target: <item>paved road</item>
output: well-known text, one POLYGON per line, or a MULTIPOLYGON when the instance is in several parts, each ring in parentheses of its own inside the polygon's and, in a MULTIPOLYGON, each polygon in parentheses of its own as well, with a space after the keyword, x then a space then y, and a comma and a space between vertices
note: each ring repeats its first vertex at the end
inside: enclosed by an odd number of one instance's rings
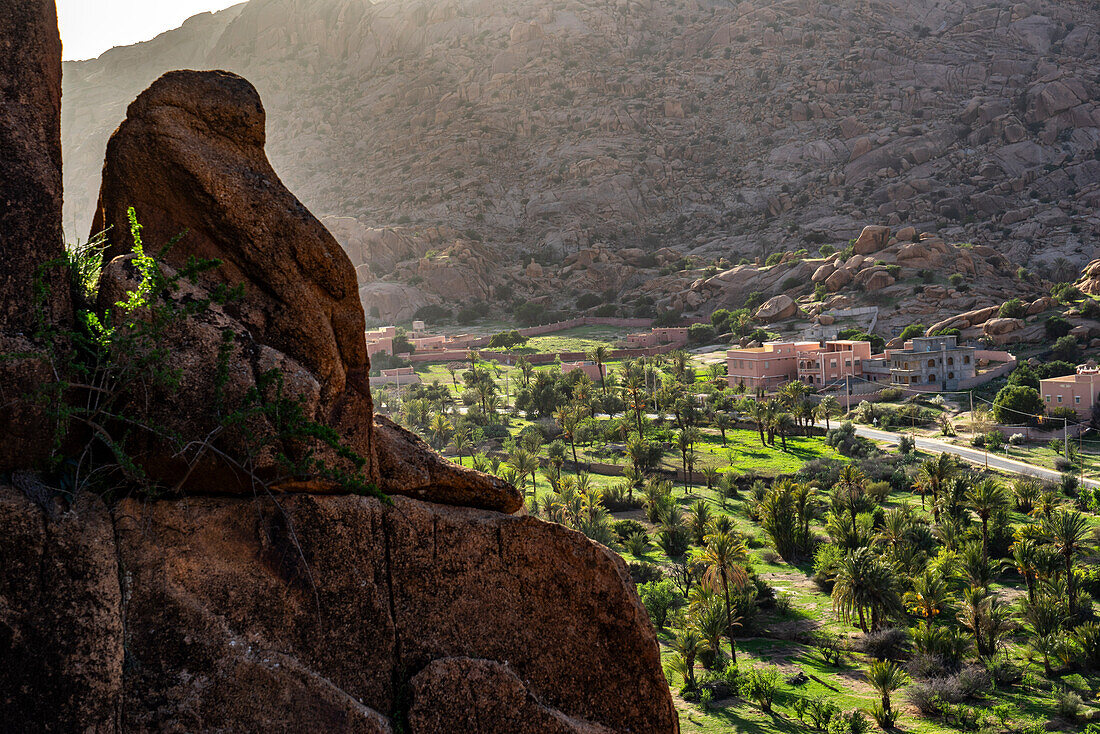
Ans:
MULTIPOLYGON (((957 446, 935 439, 915 437, 915 445, 920 450, 933 453, 950 453, 972 463, 1013 473, 1026 475, 1057 482, 1062 476, 1059 472, 972 448, 957 446)), ((900 439, 900 434, 860 426, 856 426, 857 435, 896 445, 900 439)), ((1090 487, 1100 487, 1100 481, 1084 478, 1083 483, 1090 487)))

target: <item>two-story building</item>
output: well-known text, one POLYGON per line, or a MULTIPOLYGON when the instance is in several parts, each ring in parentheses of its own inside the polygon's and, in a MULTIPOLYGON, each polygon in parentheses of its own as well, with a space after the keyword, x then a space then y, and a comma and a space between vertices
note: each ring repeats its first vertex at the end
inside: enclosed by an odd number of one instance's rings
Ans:
POLYGON ((813 352, 806 352, 799 355, 797 377, 808 385, 823 386, 833 384, 843 380, 848 376, 862 375, 862 364, 871 358, 871 343, 865 341, 836 340, 826 342, 823 348, 813 352))
POLYGON ((1047 413, 1058 407, 1072 408, 1079 419, 1090 419, 1093 405, 1100 401, 1100 369, 1094 361, 1087 364, 1078 366, 1076 374, 1040 380, 1040 393, 1047 413))
POLYGON ((932 337, 919 337, 907 342, 901 350, 886 350, 885 358, 890 370, 892 384, 910 389, 931 391, 958 390, 961 381, 973 378, 977 371, 976 348, 957 345, 956 335, 932 337))
POLYGON ((797 378, 798 374, 800 355, 816 352, 822 348, 818 342, 807 342, 769 342, 757 348, 734 349, 727 352, 727 378, 730 386, 735 387, 742 383, 751 391, 758 388, 773 389, 797 378))

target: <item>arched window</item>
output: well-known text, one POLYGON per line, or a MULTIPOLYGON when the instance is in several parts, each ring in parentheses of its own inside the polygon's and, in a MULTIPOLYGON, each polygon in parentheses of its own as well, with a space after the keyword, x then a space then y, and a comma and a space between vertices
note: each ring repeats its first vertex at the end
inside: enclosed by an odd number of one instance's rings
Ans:
POLYGON ((929 367, 934 367, 935 365, 935 360, 933 359, 929 359, 927 365, 929 367))
POLYGON ((949 372, 948 375, 948 379, 954 379, 955 375, 955 373, 953 372, 949 372))
POLYGON ((953 365, 954 363, 953 357, 948 357, 947 362, 948 365, 953 365))
POLYGON ((936 376, 933 374, 928 376, 928 383, 931 384, 936 382, 936 376))

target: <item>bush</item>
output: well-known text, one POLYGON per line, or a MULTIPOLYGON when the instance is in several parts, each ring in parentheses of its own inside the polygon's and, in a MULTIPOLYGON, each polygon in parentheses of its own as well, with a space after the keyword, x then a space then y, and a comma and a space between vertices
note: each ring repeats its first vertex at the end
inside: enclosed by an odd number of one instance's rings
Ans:
POLYGON ((831 590, 841 561, 843 557, 843 553, 839 546, 830 543, 819 545, 815 553, 813 568, 814 572, 813 577, 816 584, 826 590, 831 590))
POLYGON ((906 655, 911 644, 910 632, 903 628, 885 628, 880 630, 869 632, 859 641, 859 647, 862 652, 880 660, 899 660, 906 655))
POLYGON ((414 317, 417 320, 421 320, 430 323, 437 323, 451 316, 451 311, 444 307, 437 305, 426 305, 417 310, 414 317))
POLYGON ((893 729, 901 713, 896 708, 889 711, 883 710, 881 702, 877 701, 873 705, 870 712, 872 717, 879 726, 881 728, 885 730, 893 729))
POLYGON ((1051 353, 1054 359, 1059 360, 1063 360, 1069 362, 1073 362, 1078 360, 1080 356, 1080 352, 1075 338, 1071 336, 1067 335, 1056 339, 1052 348, 1051 353))
POLYGON ((621 542, 627 538, 639 532, 643 533, 647 532, 646 526, 636 520, 630 519, 623 519, 613 523, 612 527, 615 534, 621 542))
POLYGON ((964 698, 976 698, 980 697, 992 689, 992 680, 989 673, 984 666, 972 665, 961 670, 954 678, 955 683, 964 698))
POLYGON ((601 304, 602 300, 599 295, 592 293, 585 293, 577 298, 576 305, 579 310, 587 310, 601 304))
POLYGON ((1038 391, 1034 388, 1022 385, 1007 385, 999 391, 994 400, 993 411, 995 419, 1002 424, 1020 423, 1032 420, 1031 416, 1044 414, 1044 406, 1038 391))
POLYGON ((1027 305, 1022 302, 1019 298, 1015 297, 1005 302, 1001 306, 998 313, 1001 318, 1011 318, 1022 319, 1026 317, 1027 311, 1027 305))
POLYGON ((509 348, 514 346, 526 344, 529 339, 522 335, 516 330, 512 330, 495 334, 491 336, 488 344, 489 348, 509 348))
POLYGON ((671 579, 662 579, 641 584, 638 588, 639 597, 657 628, 664 629, 669 613, 683 604, 683 598, 671 579))
POLYGON ((952 704, 960 702, 966 697, 953 676, 942 678, 935 678, 924 681, 917 681, 911 684, 906 691, 906 697, 909 703, 919 710, 922 714, 929 715, 939 713, 941 706, 945 703, 952 704))
POLYGON ((739 685, 743 696, 756 701, 764 712, 771 713, 773 701, 781 686, 780 674, 777 668, 773 666, 766 666, 761 668, 752 668, 739 679, 739 685))
POLYGON ((1067 335, 1073 327, 1071 323, 1060 315, 1053 315, 1046 319, 1044 326, 1046 334, 1049 338, 1056 339, 1067 335))
POLYGON ((964 281, 964 276, 959 273, 954 273, 949 276, 948 280, 951 285, 956 288, 961 285, 964 281))
POLYGON ((902 341, 906 341, 915 337, 922 337, 927 328, 921 323, 914 323, 905 327, 899 336, 902 341))
POLYGON ((1062 691, 1055 695, 1054 704, 1054 710, 1057 716, 1069 722, 1076 722, 1083 704, 1082 700, 1078 694, 1072 691, 1062 691))
POLYGON ((713 326, 705 324, 693 324, 688 329, 688 337, 689 341, 695 344, 705 344, 715 339, 716 335, 716 331, 713 326))

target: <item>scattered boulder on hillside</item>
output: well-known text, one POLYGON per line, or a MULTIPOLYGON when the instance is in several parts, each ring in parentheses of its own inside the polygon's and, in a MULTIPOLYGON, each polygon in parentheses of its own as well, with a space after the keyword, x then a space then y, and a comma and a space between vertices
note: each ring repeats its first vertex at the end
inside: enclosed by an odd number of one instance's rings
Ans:
POLYGON ((1084 293, 1091 295, 1100 295, 1100 259, 1089 262, 1083 270, 1082 277, 1076 282, 1076 287, 1084 293))
POLYGON ((796 315, 799 310, 797 303, 788 295, 782 294, 768 300, 758 308, 754 315, 755 319, 763 323, 770 323, 787 319, 796 315))
POLYGON ((874 225, 868 225, 863 230, 854 243, 854 253, 862 255, 866 255, 874 253, 885 248, 889 242, 890 236, 890 231, 889 227, 874 225))

